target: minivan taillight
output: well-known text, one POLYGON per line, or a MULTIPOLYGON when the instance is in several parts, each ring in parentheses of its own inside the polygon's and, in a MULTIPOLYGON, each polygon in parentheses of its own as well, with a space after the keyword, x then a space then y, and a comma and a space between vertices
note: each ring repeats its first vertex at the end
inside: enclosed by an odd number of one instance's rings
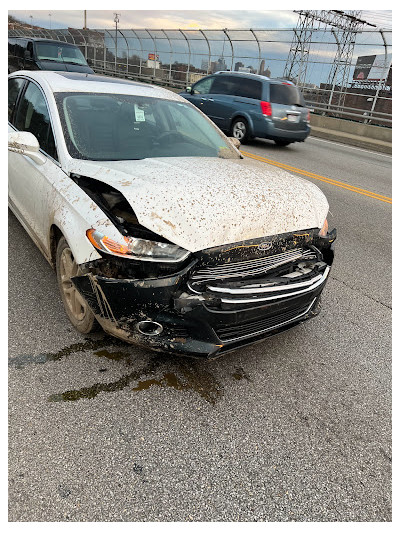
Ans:
POLYGON ((261 101, 260 104, 263 116, 271 116, 272 114, 271 105, 269 102, 261 101))

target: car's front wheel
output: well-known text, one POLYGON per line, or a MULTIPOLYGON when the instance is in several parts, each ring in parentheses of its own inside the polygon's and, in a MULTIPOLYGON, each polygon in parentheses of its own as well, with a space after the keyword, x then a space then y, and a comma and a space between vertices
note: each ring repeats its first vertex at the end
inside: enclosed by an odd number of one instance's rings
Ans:
POLYGON ((234 120, 231 127, 231 133, 230 131, 231 136, 237 139, 242 143, 240 144, 245 144, 249 139, 249 127, 247 121, 243 118, 239 118, 235 120, 234 120))
POLYGON ((79 332, 86 334, 98 329, 98 324, 91 309, 73 284, 71 278, 80 274, 80 269, 75 260, 71 250, 65 238, 61 237, 58 243, 56 257, 56 262, 57 280, 65 310, 70 321, 79 332))

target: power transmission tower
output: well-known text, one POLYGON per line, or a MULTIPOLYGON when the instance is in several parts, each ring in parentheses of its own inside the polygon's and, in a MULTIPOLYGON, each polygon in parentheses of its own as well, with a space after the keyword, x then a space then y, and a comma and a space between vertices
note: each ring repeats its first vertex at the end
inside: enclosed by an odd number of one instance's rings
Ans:
POLYGON ((294 11, 299 14, 299 18, 284 71, 284 77, 292 80, 298 85, 305 85, 307 65, 312 35, 314 30, 320 28, 322 23, 325 32, 329 27, 336 40, 337 49, 333 63, 328 77, 327 84, 333 86, 329 101, 331 104, 333 91, 337 85, 339 94, 337 105, 341 105, 344 97, 343 92, 347 86, 355 42, 355 35, 366 25, 375 26, 360 18, 361 11, 319 10, 294 11))
POLYGON ((299 15, 296 29, 294 29, 294 35, 285 67, 283 77, 294 82, 299 86, 303 85, 305 83, 308 58, 313 30, 316 29, 314 25, 316 21, 312 14, 312 11, 296 11, 299 15))

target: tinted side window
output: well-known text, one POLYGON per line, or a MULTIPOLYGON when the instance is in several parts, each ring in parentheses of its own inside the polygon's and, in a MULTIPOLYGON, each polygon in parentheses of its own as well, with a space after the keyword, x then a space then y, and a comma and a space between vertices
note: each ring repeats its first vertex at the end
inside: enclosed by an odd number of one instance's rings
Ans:
POLYGON ((260 81, 246 78, 236 80, 238 81, 235 95, 239 96, 261 100, 262 88, 262 84, 260 81))
POLYGON ((196 94, 209 94, 210 92, 211 85, 214 79, 213 77, 202 80, 201 80, 193 86, 193 93, 196 94))
POLYGON ((234 91, 235 83, 235 79, 232 77, 218 75, 220 76, 216 76, 212 89, 212 93, 217 94, 235 94, 235 89, 234 91))
POLYGON ((27 41, 22 39, 16 39, 15 50, 15 55, 20 58, 24 58, 24 52, 26 48, 27 41))
POLYGON ((261 100, 262 84, 260 81, 243 77, 225 76, 216 77, 216 78, 212 88, 212 93, 219 94, 228 94, 243 97, 261 100))
POLYGON ((13 113, 17 99, 17 98, 22 87, 24 82, 24 80, 20 78, 14 78, 8 80, 8 121, 13 124, 13 113))
POLYGON ((41 149, 54 158, 57 159, 55 143, 50 121, 48 110, 44 96, 35 84, 29 83, 27 88, 22 98, 18 107, 15 123, 16 128, 20 131, 29 131, 37 138, 41 149))
POLYGON ((288 105, 298 105, 305 106, 304 98, 300 92, 297 87, 290 85, 278 84, 270 83, 270 102, 273 103, 288 105))
POLYGON ((15 51, 15 40, 13 39, 9 39, 8 42, 8 49, 9 55, 14 55, 15 51))

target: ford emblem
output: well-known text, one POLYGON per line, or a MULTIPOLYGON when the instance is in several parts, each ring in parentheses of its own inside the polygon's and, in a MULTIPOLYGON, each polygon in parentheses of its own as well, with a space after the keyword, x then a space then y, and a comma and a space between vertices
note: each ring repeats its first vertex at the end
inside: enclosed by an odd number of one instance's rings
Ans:
POLYGON ((266 251, 271 249, 272 247, 272 242, 263 242, 258 246, 258 250, 262 251, 266 251))

